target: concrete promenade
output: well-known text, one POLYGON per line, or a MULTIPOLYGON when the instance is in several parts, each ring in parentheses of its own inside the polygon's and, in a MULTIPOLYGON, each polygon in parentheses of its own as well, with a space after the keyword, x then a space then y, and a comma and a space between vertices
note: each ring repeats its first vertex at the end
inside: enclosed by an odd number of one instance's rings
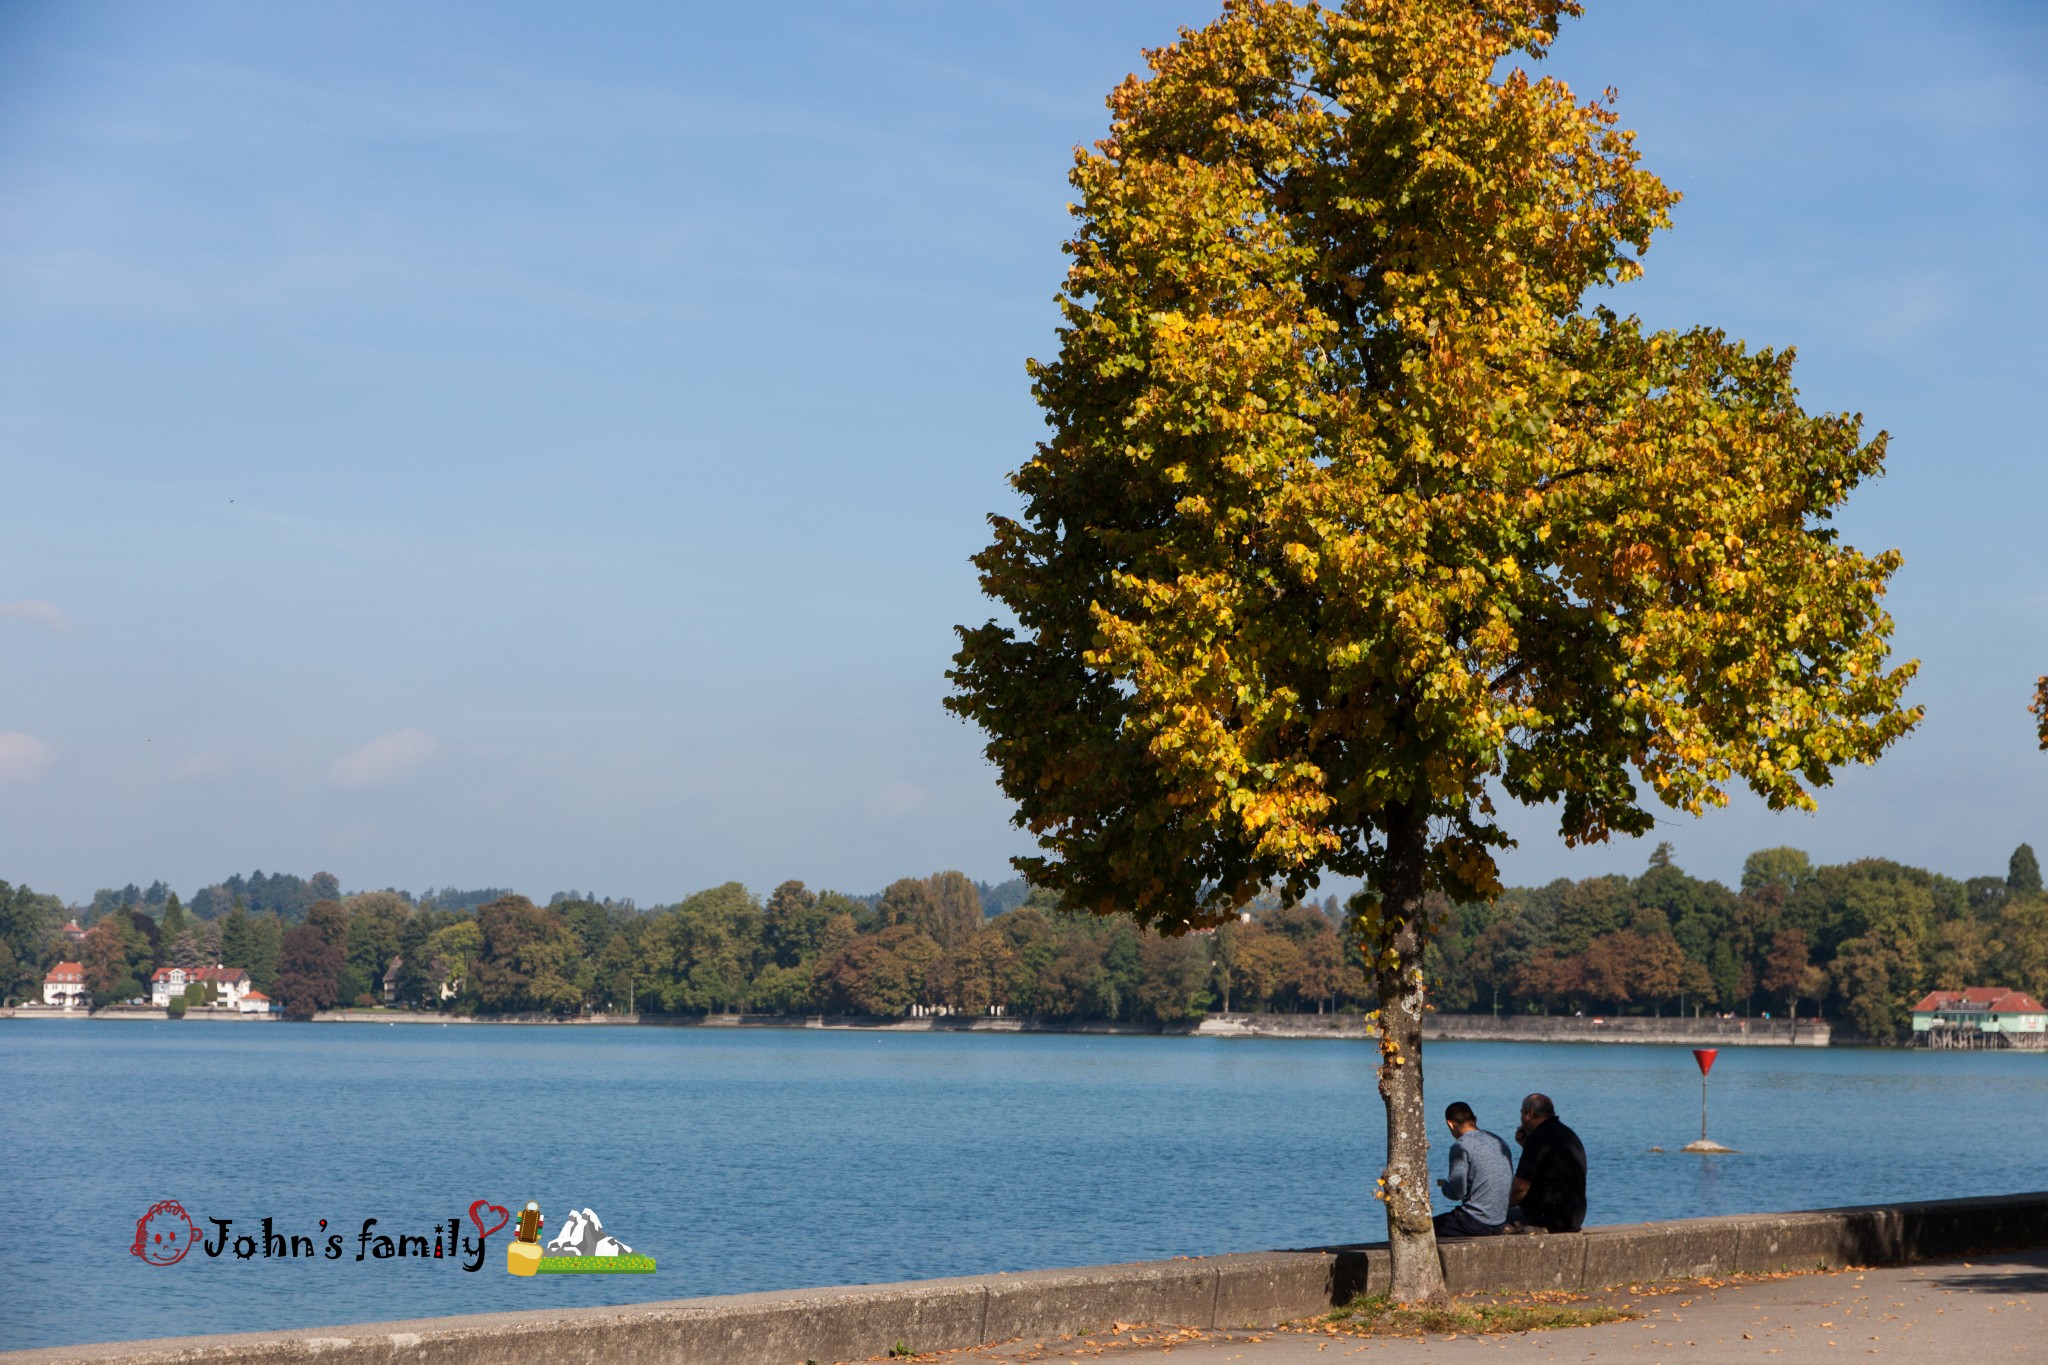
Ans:
POLYGON ((1346 1365, 1458 1365, 1462 1362, 1527 1362, 1531 1365, 1759 1365, 1794 1365, 1827 1360, 1896 1362, 1900 1365, 1987 1365, 2048 1360, 2048 1252, 2036 1251, 1734 1283, 1647 1295, 1624 1292, 1597 1298, 1641 1314, 1635 1321, 1517 1334, 1370 1339, 1308 1331, 1178 1334, 1168 1343, 1155 1331, 1132 1330, 1115 1336, 1014 1344, 950 1353, 946 1365, 1031 1365, 1066 1361, 1078 1365, 1346 1365))
MULTIPOLYGON (((919 1354, 1077 1336, 1124 1323, 1170 1324, 1212 1333, 1254 1329, 1311 1318, 1390 1283, 1385 1246, 1365 1245, 672 1301, 600 1308, 560 1309, 45 1349, 0 1355, 0 1365, 299 1365, 524 1365, 560 1361, 594 1365, 793 1365, 875 1358, 901 1345, 919 1354)), ((1578 1234, 1486 1238, 1443 1243, 1439 1252, 1453 1293, 1590 1290, 1668 1280, 1896 1265, 1982 1252, 2048 1246, 2048 1192, 1595 1228, 1578 1234)))

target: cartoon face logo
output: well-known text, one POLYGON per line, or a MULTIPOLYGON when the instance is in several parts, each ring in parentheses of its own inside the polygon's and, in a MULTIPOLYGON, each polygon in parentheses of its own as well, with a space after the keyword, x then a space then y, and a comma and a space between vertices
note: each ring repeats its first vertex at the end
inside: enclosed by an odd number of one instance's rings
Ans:
POLYGON ((199 1231, 179 1202, 166 1200, 155 1204, 136 1222, 136 1235, 130 1253, 154 1265, 170 1265, 182 1260, 199 1238, 199 1231))

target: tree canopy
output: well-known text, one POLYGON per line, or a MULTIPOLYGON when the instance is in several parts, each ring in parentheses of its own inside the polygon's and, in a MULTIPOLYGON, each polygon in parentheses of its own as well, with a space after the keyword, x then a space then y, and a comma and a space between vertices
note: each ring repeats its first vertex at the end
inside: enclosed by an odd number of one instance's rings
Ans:
POLYGON ((1899 703, 1915 665, 1890 666, 1883 591, 1900 558, 1844 545, 1830 521, 1853 487, 1881 470, 1885 437, 1864 440, 1858 416, 1803 411, 1788 350, 1754 349, 1710 327, 1661 332, 1587 298, 1631 278, 1677 196, 1644 168, 1609 96, 1583 104, 1563 82, 1531 77, 1573 0, 1353 0, 1334 8, 1279 0, 1228 0, 1220 19, 1158 51, 1110 96, 1110 134, 1078 155, 1058 355, 1030 368, 1051 435, 1012 478, 1024 504, 976 558, 983 588, 1015 621, 962 629, 949 705, 984 728, 1001 783, 1043 851, 1017 866, 1074 903, 1176 929, 1215 923, 1269 882, 1300 896, 1325 873, 1364 879, 1356 917, 1380 982, 1390 1161, 1385 1181, 1398 1297, 1436 1297, 1418 1060, 1427 892, 1468 900, 1497 894, 1498 798, 1557 806, 1561 836, 1579 844, 1650 829, 1654 802, 1697 814, 1741 781, 1775 808, 1808 808, 1839 764, 1871 761, 1919 717, 1899 703))
POLYGON ((2026 894, 2039 893, 2042 889, 2042 875, 2038 861, 2030 844, 2022 843, 2015 849, 2009 861, 2006 885, 2012 891, 2026 894))
POLYGON ((1376 872, 1389 820, 1433 820, 1431 880, 1460 895, 1492 887, 1493 790, 1558 806, 1571 843, 1650 828, 1646 795, 1697 812, 1739 778, 1776 806, 1806 807, 1837 763, 1870 760, 1918 717, 1897 704, 1914 665, 1888 668, 1883 588, 1899 557, 1845 547, 1828 522, 1852 487, 1880 470, 1884 438, 1862 441, 1856 416, 1805 414, 1791 382, 1791 351, 1753 350, 1709 328, 1663 333, 1583 301, 1588 290, 1629 279, 1676 196, 1645 171, 1607 102, 1580 104, 1560 82, 1492 72, 1503 55, 1541 56, 1571 3, 1357 2, 1338 10, 1247 0, 1163 51, 1112 95, 1113 131, 1074 168, 1078 202, 1057 358, 1030 367, 1053 434, 1013 479, 1026 504, 977 559, 984 586, 1018 621, 963 630, 952 706, 986 727, 1005 786, 1050 856, 1025 861, 1031 877, 1095 905, 1197 923, 1271 882, 1376 872))

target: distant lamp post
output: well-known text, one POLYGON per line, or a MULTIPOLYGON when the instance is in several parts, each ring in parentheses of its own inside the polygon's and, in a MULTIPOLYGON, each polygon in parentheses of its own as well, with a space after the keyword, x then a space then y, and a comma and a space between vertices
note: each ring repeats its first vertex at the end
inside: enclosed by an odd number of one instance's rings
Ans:
POLYGON ((1697 1048, 1692 1051, 1701 1076, 1702 1094, 1700 1138, 1696 1141, 1688 1144, 1682 1149, 1687 1152, 1714 1153, 1731 1152, 1735 1150, 1707 1138, 1707 1102, 1708 1076, 1718 1056, 1718 1048, 1697 1048))

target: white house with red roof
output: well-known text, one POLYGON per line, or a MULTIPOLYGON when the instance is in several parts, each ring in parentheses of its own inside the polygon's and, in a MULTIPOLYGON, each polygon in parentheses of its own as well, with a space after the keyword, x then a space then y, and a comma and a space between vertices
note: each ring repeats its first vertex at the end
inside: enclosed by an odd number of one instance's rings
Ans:
POLYGON ((1917 1041, 1930 1041, 1924 1034, 1955 1033, 1989 1035, 1986 1041, 2038 1048, 2048 1041, 2048 1009, 2027 993, 1998 986, 1931 992, 1912 1006, 1913 1029, 1917 1041))
POLYGON ((160 967, 153 973, 150 984, 152 1004, 166 1007, 173 999, 182 998, 188 986, 194 984, 212 984, 215 988, 217 1006, 235 1010, 254 987, 244 969, 216 965, 209 967, 160 967))
POLYGON ((243 1015, 266 1015, 276 1012, 281 1008, 265 993, 255 990, 250 990, 240 998, 236 1008, 243 1015))
POLYGON ((82 963, 68 961, 56 963, 44 978, 43 989, 44 1004, 65 1008, 88 1007, 90 1003, 90 994, 85 985, 82 963))

